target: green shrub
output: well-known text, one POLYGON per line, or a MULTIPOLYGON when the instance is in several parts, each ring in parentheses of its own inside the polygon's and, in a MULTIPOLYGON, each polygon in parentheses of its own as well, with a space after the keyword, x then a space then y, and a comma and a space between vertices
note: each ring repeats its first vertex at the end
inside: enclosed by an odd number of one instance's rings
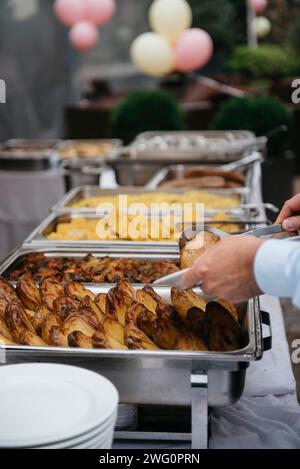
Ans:
POLYGON ((267 133, 279 126, 284 125, 288 127, 288 133, 278 133, 270 139, 268 143, 268 149, 270 157, 278 157, 282 156, 290 143, 292 128, 292 120, 290 112, 276 99, 267 95, 263 95, 258 97, 254 97, 234 98, 227 101, 223 104, 211 127, 216 130, 248 130, 253 132, 258 136, 263 136, 269 134, 267 133))
POLYGON ((269 44, 261 45, 256 48, 250 48, 244 45, 236 47, 231 58, 227 64, 228 71, 241 73, 247 76, 247 77, 256 79, 263 78, 273 79, 287 77, 297 75, 300 73, 300 59, 298 54, 292 49, 284 49, 278 46, 269 44))
POLYGON ((138 91, 132 93, 120 103, 115 109, 112 116, 112 133, 115 138, 119 138, 123 140, 125 144, 129 143, 140 133, 148 131, 169 131, 184 130, 185 126, 185 121, 184 114, 176 100, 164 92, 150 91, 138 91))

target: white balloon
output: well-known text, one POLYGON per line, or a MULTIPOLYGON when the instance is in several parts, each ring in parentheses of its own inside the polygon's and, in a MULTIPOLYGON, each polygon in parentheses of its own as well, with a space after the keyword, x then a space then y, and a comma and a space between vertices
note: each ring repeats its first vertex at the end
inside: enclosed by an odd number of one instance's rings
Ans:
POLYGON ((270 33, 272 28, 271 23, 269 19, 263 16, 257 16, 253 21, 253 28, 258 38, 262 38, 261 39, 265 37, 270 33))
POLYGON ((132 44, 131 49, 131 56, 132 60, 138 69, 146 74, 156 76, 163 76, 174 70, 175 66, 175 55, 173 50, 165 38, 156 33, 147 32, 137 37, 132 44))
POLYGON ((192 26, 192 11, 190 6, 186 0, 154 0, 149 11, 149 20, 151 28, 165 37, 169 41, 172 43, 176 42, 183 32, 192 26))

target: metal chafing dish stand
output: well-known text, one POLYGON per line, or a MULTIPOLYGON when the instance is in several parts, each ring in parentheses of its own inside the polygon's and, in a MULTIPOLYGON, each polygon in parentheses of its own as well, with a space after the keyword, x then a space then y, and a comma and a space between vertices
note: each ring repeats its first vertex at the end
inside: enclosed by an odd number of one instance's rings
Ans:
MULTIPOLYGON (((252 299, 248 303, 239 306, 240 315, 247 332, 242 350, 222 353, 218 352, 142 351, 93 350, 49 347, 1 346, 6 355, 6 363, 41 361, 72 364, 96 371, 111 380, 116 386, 120 395, 120 402, 124 404, 175 406, 192 406, 192 435, 179 435, 160 433, 144 435, 128 432, 116 433, 116 438, 129 439, 137 438, 174 440, 191 439, 193 449, 208 448, 208 407, 227 406, 239 400, 243 392, 247 367, 250 362, 261 359, 264 352, 271 348, 271 334, 265 339, 262 333, 262 324, 270 324, 269 315, 260 311, 258 299, 252 299)), ((113 285, 86 285, 95 294, 108 291, 113 285)), ((168 301, 170 297, 170 287, 155 287, 156 292, 168 301)), ((136 285, 136 289, 142 286, 136 285)))

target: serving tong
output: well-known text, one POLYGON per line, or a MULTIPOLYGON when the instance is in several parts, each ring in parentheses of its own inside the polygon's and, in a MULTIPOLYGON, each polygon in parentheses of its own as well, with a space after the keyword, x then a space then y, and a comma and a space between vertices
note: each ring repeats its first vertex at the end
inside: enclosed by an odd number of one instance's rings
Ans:
MULTIPOLYGON (((187 230, 183 233, 187 240, 192 240, 194 236, 202 231, 207 231, 213 233, 221 239, 228 237, 237 236, 251 236, 260 237, 269 236, 277 234, 284 232, 282 224, 276 224, 271 226, 252 229, 239 234, 235 235, 230 234, 216 228, 209 226, 191 228, 187 230)), ((155 281, 152 285, 159 286, 171 286, 183 289, 187 288, 183 281, 184 275, 191 269, 187 268, 178 272, 163 277, 155 281)), ((198 287, 202 287, 202 283, 201 282, 194 286, 198 287)))

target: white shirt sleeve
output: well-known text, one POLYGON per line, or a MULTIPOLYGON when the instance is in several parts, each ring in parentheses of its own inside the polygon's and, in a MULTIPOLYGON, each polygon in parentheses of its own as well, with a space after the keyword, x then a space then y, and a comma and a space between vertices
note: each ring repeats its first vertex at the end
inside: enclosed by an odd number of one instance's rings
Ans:
POLYGON ((282 298, 291 298, 296 306, 300 308, 300 241, 296 240, 269 240, 264 243, 257 252, 254 264, 254 272, 257 284, 263 292, 275 296, 282 298))

